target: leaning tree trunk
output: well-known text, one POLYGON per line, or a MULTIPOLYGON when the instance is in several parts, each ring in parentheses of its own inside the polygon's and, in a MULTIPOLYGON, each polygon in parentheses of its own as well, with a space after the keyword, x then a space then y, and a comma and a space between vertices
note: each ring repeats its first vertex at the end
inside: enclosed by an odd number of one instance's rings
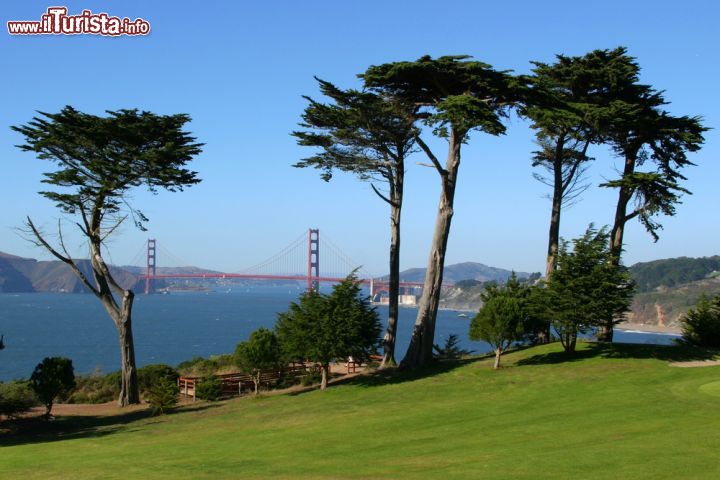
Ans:
POLYGON ((121 385, 120 396, 118 402, 120 406, 125 406, 140 403, 134 347, 132 328, 132 305, 134 296, 132 291, 127 291, 123 300, 123 313, 116 325, 118 330, 121 352, 121 385))
POLYGON ((132 328, 132 311, 134 300, 134 294, 132 290, 126 290, 121 288, 114 279, 101 254, 100 243, 97 239, 90 242, 91 254, 91 263, 96 286, 95 295, 98 297, 114 323, 118 332, 121 354, 121 387, 118 403, 121 407, 133 404, 140 404, 140 399, 137 375, 132 328), (117 292, 122 294, 121 301, 119 306, 112 292, 113 288, 117 292))
MULTIPOLYGON (((394 203, 391 207, 391 235, 390 258, 389 291, 388 320, 386 331, 383 340, 384 353, 381 368, 395 365, 395 349, 397 326, 399 314, 400 247, 400 223, 402 199, 402 180, 399 180, 395 188, 394 203)), ((398 176, 402 176, 401 171, 398 176)))
MULTIPOLYGON (((631 187, 622 185, 619 189, 614 222, 610 238, 610 249, 612 261, 615 266, 620 264, 621 257, 623 246, 624 231, 627 220, 627 207, 633 194, 631 187)), ((603 319, 603 323, 598 329, 597 336, 597 340, 601 342, 612 342, 614 335, 614 318, 603 319)), ((636 162, 634 155, 626 155, 623 177, 625 178, 634 172, 636 162)))
POLYGON ((495 359, 493 368, 496 369, 500 367, 502 351, 501 348, 496 348, 495 351, 495 359))
POLYGON ((458 170, 460 163, 460 150, 463 136, 452 132, 449 139, 449 148, 446 167, 441 174, 442 187, 435 227, 423 289, 422 295, 410 343, 401 364, 405 368, 415 368, 423 365, 432 359, 434 337, 437 313, 442 285, 444 264, 447 245, 453 213, 453 203, 458 170))

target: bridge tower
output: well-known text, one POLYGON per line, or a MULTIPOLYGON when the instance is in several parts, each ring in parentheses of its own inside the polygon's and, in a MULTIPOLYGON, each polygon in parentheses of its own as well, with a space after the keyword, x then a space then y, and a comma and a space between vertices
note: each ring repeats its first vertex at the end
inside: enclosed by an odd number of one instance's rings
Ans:
POLYGON ((147 259, 145 279, 145 288, 144 293, 148 294, 154 291, 154 278, 156 274, 156 239, 148 239, 147 244, 147 259))
POLYGON ((307 282, 307 288, 308 292, 312 290, 318 291, 319 285, 318 279, 319 275, 319 229, 309 229, 308 234, 308 259, 307 282))

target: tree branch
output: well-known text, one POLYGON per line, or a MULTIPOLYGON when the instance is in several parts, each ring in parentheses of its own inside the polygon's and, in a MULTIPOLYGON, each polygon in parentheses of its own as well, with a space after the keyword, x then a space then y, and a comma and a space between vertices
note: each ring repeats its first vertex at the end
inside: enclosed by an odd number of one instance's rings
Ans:
POLYGON ((30 228, 33 234, 37 240, 36 245, 44 247, 54 256, 59 260, 68 265, 80 279, 86 287, 92 291, 97 296, 99 296, 99 291, 89 281, 82 271, 78 267, 67 252, 63 243, 60 226, 58 227, 61 237, 61 245, 63 250, 67 256, 63 255, 53 248, 43 237, 30 218, 31 217, 27 217, 27 224, 30 228))
POLYGON ((375 184, 370 183, 370 185, 374 192, 383 200, 392 206, 395 206, 394 202, 393 202, 379 191, 374 185, 375 184))
POLYGON ((415 135, 416 142, 426 154, 431 161, 433 165, 441 176, 445 176, 449 173, 444 169, 441 164, 435 156, 430 149, 420 137, 419 135, 415 135))
MULTIPOLYGON (((124 215, 110 228, 108 230, 100 239, 101 243, 105 241, 123 222, 127 219, 128 215, 124 215)), ((112 257, 111 260, 112 262, 112 257)))

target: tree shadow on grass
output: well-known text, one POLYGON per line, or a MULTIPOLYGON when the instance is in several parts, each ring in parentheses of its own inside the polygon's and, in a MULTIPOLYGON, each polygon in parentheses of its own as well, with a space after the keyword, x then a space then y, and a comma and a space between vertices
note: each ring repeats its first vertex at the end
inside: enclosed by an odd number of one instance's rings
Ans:
POLYGON ((654 359, 672 362, 695 361, 708 360, 718 357, 720 351, 687 345, 667 345, 604 343, 588 343, 586 347, 574 352, 555 351, 536 355, 517 361, 516 365, 534 365, 564 363, 594 358, 625 359, 654 359))
MULTIPOLYGON (((152 415, 151 408, 139 410, 134 410, 113 415, 74 415, 60 416, 49 422, 38 416, 22 418, 0 422, 0 447, 50 442, 82 438, 99 438, 123 431, 128 433, 138 429, 127 425, 145 419, 141 426, 151 425, 160 422, 162 417, 152 415)), ((218 407, 218 404, 204 404, 200 405, 185 405, 167 412, 170 416, 185 412, 198 412, 218 407)))

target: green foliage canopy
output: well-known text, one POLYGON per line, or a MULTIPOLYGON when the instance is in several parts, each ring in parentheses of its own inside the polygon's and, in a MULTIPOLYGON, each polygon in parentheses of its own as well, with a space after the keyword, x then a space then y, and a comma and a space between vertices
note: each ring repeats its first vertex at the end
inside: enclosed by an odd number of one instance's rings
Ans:
MULTIPOLYGON (((41 112, 26 125, 10 127, 25 137, 26 143, 17 146, 22 150, 38 153, 38 158, 56 163, 60 169, 44 174, 43 183, 71 190, 68 192, 42 191, 42 195, 56 202, 57 206, 67 213, 82 213, 83 217, 93 214, 100 216, 99 220, 107 214, 118 213, 127 203, 126 193, 133 187, 144 186, 154 193, 160 188, 178 192, 200 181, 194 172, 184 168, 185 164, 201 151, 201 145, 182 127, 191 120, 187 114, 157 115, 147 111, 129 110, 108 111, 106 117, 83 113, 67 105, 57 114, 41 112)), ((137 225, 142 228, 147 218, 138 210, 131 209, 137 225)), ((82 228, 87 231, 91 228, 86 224, 82 228)))
POLYGON ((363 296, 354 273, 333 287, 333 292, 327 295, 312 291, 303 295, 298 303, 292 303, 288 311, 279 315, 276 325, 276 329, 284 355, 290 360, 309 360, 320 363, 325 367, 335 359, 344 359, 351 356, 358 360, 366 359, 377 350, 381 328, 376 310, 370 304, 368 298, 363 296))
POLYGON ((30 378, 30 386, 33 390, 42 404, 46 407, 45 417, 49 419, 53 404, 56 398, 61 395, 69 394, 76 386, 72 362, 70 359, 62 357, 46 357, 43 361, 36 366, 30 378))
POLYGON ((703 295, 696 306, 688 311, 685 315, 681 317, 682 327, 682 335, 685 342, 705 347, 720 348, 720 295, 711 299, 703 295))
POLYGON ((582 237, 572 240, 572 251, 567 241, 561 243, 556 272, 541 293, 543 305, 547 310, 546 314, 551 318, 553 326, 560 336, 561 341, 566 351, 574 351, 578 332, 586 332, 593 327, 604 324, 609 320, 618 322, 628 309, 634 290, 634 284, 626 268, 612 261, 612 254, 609 247, 609 235, 605 229, 597 230, 591 225, 582 237))

